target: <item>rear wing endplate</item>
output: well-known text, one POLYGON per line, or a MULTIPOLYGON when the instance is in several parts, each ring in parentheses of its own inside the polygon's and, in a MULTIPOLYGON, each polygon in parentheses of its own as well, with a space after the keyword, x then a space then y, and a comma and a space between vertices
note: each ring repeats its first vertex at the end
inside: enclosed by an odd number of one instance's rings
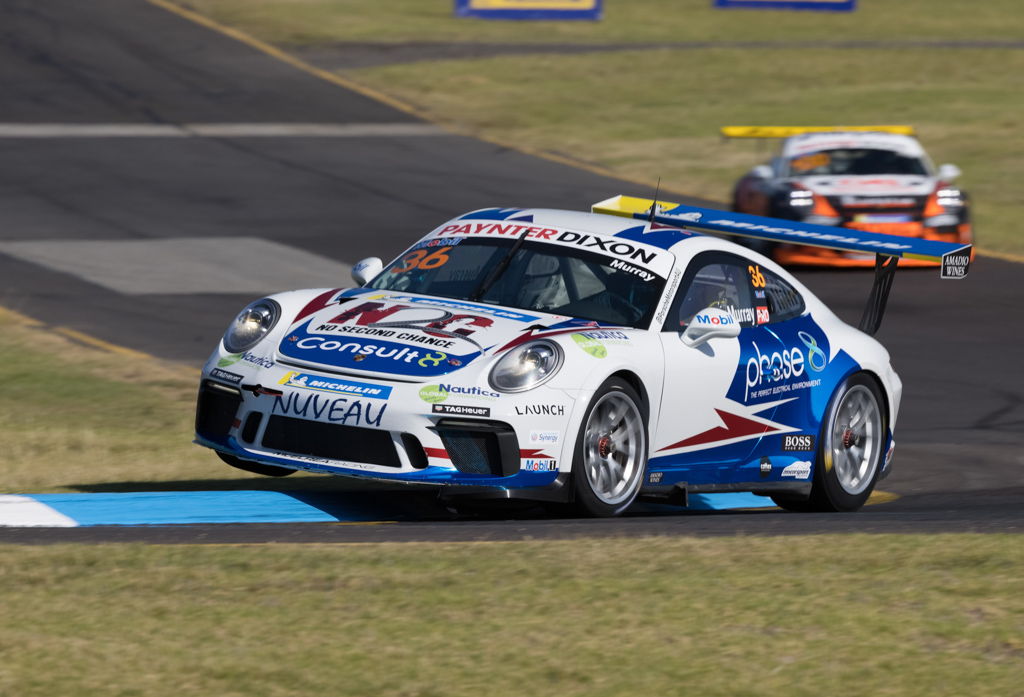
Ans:
POLYGON ((940 278, 959 279, 966 277, 973 254, 973 246, 877 233, 848 228, 825 226, 699 207, 620 195, 592 205, 593 212, 647 220, 704 232, 766 240, 779 243, 811 246, 849 252, 876 254, 875 281, 860 329, 873 335, 880 325, 899 258, 923 260, 940 264, 940 278))
POLYGON ((915 135, 915 128, 910 125, 874 125, 871 126, 727 126, 720 128, 722 136, 729 138, 785 138, 801 134, 814 133, 865 132, 886 133, 911 136, 915 135))

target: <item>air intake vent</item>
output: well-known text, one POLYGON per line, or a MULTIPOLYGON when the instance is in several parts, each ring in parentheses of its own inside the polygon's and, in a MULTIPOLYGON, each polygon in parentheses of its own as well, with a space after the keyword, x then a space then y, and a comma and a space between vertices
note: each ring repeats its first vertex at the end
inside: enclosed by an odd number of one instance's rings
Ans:
POLYGON ((401 464, 389 431, 385 431, 318 422, 275 415, 270 417, 262 440, 263 446, 275 450, 330 459, 400 468, 401 464))
POLYGON ((198 397, 195 428, 197 435, 206 440, 218 443, 224 443, 230 430, 234 423, 237 411, 242 401, 241 393, 236 389, 208 381, 201 384, 198 397))

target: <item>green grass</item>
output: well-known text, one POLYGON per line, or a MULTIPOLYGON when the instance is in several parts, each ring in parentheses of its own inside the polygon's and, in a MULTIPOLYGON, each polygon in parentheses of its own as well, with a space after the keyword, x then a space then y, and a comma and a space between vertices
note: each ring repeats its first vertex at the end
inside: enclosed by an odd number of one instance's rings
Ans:
POLYGON ((781 538, 584 540, 542 543, 382 544, 359 546, 106 546, 3 547, 0 586, 4 618, 0 631, 0 694, 24 696, 224 695, 476 696, 559 695, 563 697, 700 694, 708 697, 862 695, 1009 697, 1022 694, 1019 671, 1024 652, 1024 551, 1017 536, 891 536, 781 538))
MULTIPOLYGON (((215 18, 284 45, 355 41, 465 41, 635 43, 674 41, 762 40, 776 43, 772 47, 651 50, 552 57, 544 54, 427 62, 345 71, 347 77, 412 104, 429 118, 459 131, 538 151, 559 154, 652 186, 661 176, 663 189, 725 201, 736 178, 770 155, 771 142, 725 142, 716 135, 722 125, 820 125, 911 122, 935 161, 957 163, 966 173, 959 183, 972 194, 979 245, 990 251, 1023 253, 1024 241, 1017 222, 1024 210, 1024 167, 1013 146, 1024 123, 1024 51, 995 48, 789 48, 792 40, 1024 40, 1024 6, 1015 0, 979 4, 940 0, 865 3, 853 14, 712 10, 710 0, 610 2, 603 22, 501 22, 453 18, 449 1, 410 0, 382 3, 324 0, 192 0, 189 4, 215 18)), ((492 202, 526 206, 530 202, 492 202)))
POLYGON ((453 17, 453 0, 253 0, 183 0, 182 4, 274 42, 303 44, 342 41, 397 42, 424 41, 499 41, 506 42, 641 43, 685 41, 857 39, 1021 39, 1021 10, 1018 0, 988 0, 983 3, 937 0, 863 1, 855 13, 844 14, 773 11, 715 10, 711 0, 606 0, 605 18, 599 22, 510 22, 453 17))
MULTIPOLYGON (((177 482, 185 488, 216 488, 229 479, 240 488, 266 487, 277 480, 257 479, 224 464, 210 451, 191 444, 198 370, 139 357, 117 355, 74 344, 48 328, 33 327, 0 308, 0 381, 5 387, 0 393, 0 493, 80 491, 96 488, 133 490, 137 482, 177 482)), ((305 478, 289 478, 290 487, 305 478)))

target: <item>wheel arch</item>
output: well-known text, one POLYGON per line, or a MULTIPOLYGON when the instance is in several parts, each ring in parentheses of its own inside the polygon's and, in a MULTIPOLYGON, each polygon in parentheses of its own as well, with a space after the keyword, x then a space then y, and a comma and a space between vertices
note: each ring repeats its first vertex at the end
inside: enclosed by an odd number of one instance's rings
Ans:
POLYGON ((623 369, 609 375, 607 379, 616 378, 622 379, 630 385, 637 393, 640 397, 641 401, 641 406, 645 420, 650 424, 650 398, 642 380, 637 374, 629 370, 623 369))

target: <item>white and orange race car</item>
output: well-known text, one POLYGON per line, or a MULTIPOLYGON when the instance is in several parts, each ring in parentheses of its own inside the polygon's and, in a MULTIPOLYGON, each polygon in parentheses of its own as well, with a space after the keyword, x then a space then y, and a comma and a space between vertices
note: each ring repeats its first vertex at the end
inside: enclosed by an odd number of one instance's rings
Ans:
MULTIPOLYGON (((732 196, 733 211, 811 223, 967 245, 974 242, 967 195, 951 183, 962 173, 954 164, 934 166, 908 126, 832 127, 726 127, 721 130, 726 137, 761 138, 784 138, 779 152, 769 163, 755 166, 736 183, 732 196)), ((784 265, 873 266, 873 255, 759 241, 757 249, 784 265)), ((934 265, 920 260, 900 259, 900 265, 934 265)))

